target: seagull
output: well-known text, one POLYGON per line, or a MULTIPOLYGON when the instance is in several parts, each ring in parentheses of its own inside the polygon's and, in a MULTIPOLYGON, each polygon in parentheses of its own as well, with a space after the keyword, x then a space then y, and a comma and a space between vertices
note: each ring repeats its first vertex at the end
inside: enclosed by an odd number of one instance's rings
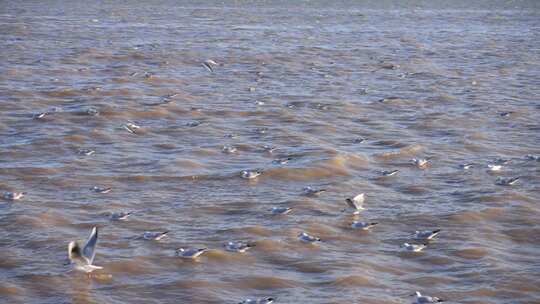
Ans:
POLYGON ((497 164, 501 165, 505 165, 511 162, 512 161, 508 159, 498 158, 494 160, 494 163, 497 164))
POLYGON ((326 192, 326 189, 317 189, 313 188, 310 186, 303 188, 303 190, 305 195, 310 196, 318 196, 323 193, 326 192))
POLYGON ((367 231, 379 223, 374 222, 370 223, 358 221, 353 221, 351 225, 352 228, 355 229, 359 229, 367 231))
POLYGON ((97 109, 93 108, 90 108, 86 110, 86 114, 90 115, 91 116, 97 116, 99 115, 99 111, 97 109))
POLYGON ((501 117, 507 117, 514 113, 515 112, 503 112, 499 114, 501 117))
POLYGON ((270 297, 270 298, 252 299, 247 299, 243 301, 238 303, 239 304, 269 304, 273 303, 275 299, 270 297))
POLYGON ((246 171, 248 170, 241 172, 241 177, 245 179, 252 179, 256 178, 263 173, 260 171, 246 171))
POLYGON ((362 138, 355 138, 353 141, 353 143, 358 144, 365 142, 366 139, 362 138))
POLYGON ((423 168, 427 167, 428 164, 428 160, 426 159, 418 159, 414 158, 413 160, 412 158, 413 163, 419 168, 423 168))
POLYGON ((526 154, 526 159, 529 160, 540 161, 540 156, 528 154, 527 156, 526 154))
POLYGON ((277 147, 269 145, 264 145, 263 148, 264 151, 271 154, 272 153, 277 149, 277 147))
POLYGON ((353 214, 358 214, 361 212, 360 211, 364 210, 363 204, 365 200, 365 195, 366 194, 362 193, 357 195, 353 198, 348 198, 345 200, 348 206, 349 207, 354 210, 353 214))
POLYGON ((132 122, 128 122, 122 126, 122 127, 131 133, 135 134, 137 132, 135 131, 141 128, 141 127, 132 122))
POLYGON ((415 239, 426 240, 430 240, 432 239, 440 233, 441 229, 436 229, 438 230, 431 230, 419 231, 415 231, 414 237, 415 239))
POLYGON ((71 241, 68 246, 68 256, 70 261, 74 264, 74 269, 88 273, 89 273, 97 269, 103 269, 103 267, 92 265, 95 257, 95 248, 97 244, 98 234, 97 227, 93 227, 90 235, 84 246, 78 241, 71 241))
POLYGON ((285 157, 287 158, 282 158, 273 160, 272 163, 274 164, 278 164, 282 165, 286 164, 293 159, 291 158, 293 157, 285 157))
POLYGON ((502 165, 498 165, 488 164, 489 171, 500 171, 502 169, 502 165))
POLYGON ((133 212, 113 212, 110 216, 111 220, 118 220, 118 221, 122 220, 126 220, 133 212))
POLYGON ((230 154, 235 153, 237 152, 237 148, 233 146, 228 145, 224 145, 226 146, 223 146, 222 151, 225 153, 230 154))
POLYGON ((475 165, 472 163, 468 163, 460 165, 461 168, 465 170, 467 170, 473 167, 475 165))
POLYGON ((284 215, 290 213, 292 210, 292 208, 288 207, 272 207, 270 210, 273 215, 284 215))
POLYGON ((202 122, 196 120, 194 121, 193 121, 186 123, 186 126, 190 127, 194 127, 199 126, 202 122))
POLYGON ((503 178, 499 177, 496 182, 496 184, 501 185, 507 186, 515 184, 520 178, 520 177, 507 178, 503 178))
POLYGON ((304 232, 301 232, 298 236, 299 240, 305 243, 309 243, 313 244, 319 242, 321 242, 321 239, 317 237, 312 236, 304 232))
POLYGON ((381 172, 383 176, 391 176, 395 175, 400 171, 396 169, 397 170, 386 171, 386 170, 381 172))
POLYGON ((2 197, 6 200, 15 201, 13 200, 18 200, 22 198, 26 195, 26 192, 11 192, 7 191, 5 192, 4 192, 2 197))
POLYGON ((97 186, 93 186, 90 190, 95 192, 97 193, 106 194, 104 193, 108 193, 113 189, 110 187, 106 188, 102 188, 97 186))
POLYGON ((95 153, 95 151, 94 150, 86 149, 79 149, 78 152, 78 154, 83 155, 89 156, 95 153))
POLYGON ((427 246, 424 244, 413 244, 405 243, 400 246, 404 251, 415 252, 420 252, 427 246))
POLYGON ((180 248, 176 249, 176 251, 177 256, 188 259, 195 259, 199 257, 201 255, 209 249, 206 248, 180 248))
POLYGON ((224 244, 224 246, 227 251, 234 252, 238 252, 243 253, 256 245, 245 242, 239 241, 232 242, 234 241, 227 242, 229 243, 224 244))
POLYGON ((440 298, 428 296, 423 296, 420 292, 416 291, 415 294, 413 294, 415 297, 415 302, 412 303, 415 304, 424 304, 431 303, 444 302, 440 298))
POLYGON ((143 233, 142 237, 146 240, 153 240, 158 241, 164 238, 169 232, 170 231, 158 232, 153 232, 147 231, 143 233))
POLYGON ((33 119, 34 119, 38 120, 43 118, 48 114, 50 113, 47 112, 41 112, 43 113, 38 113, 33 115, 33 119))
POLYGON ((202 64, 208 71, 213 72, 213 66, 218 66, 218 62, 217 64, 214 60, 209 59, 205 61, 202 64))

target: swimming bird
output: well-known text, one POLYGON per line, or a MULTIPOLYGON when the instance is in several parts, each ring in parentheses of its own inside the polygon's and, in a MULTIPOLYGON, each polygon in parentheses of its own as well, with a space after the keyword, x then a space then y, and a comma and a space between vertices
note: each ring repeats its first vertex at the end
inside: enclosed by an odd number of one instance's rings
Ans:
POLYGON ((496 182, 497 185, 500 185, 507 186, 515 184, 520 178, 520 177, 505 178, 499 177, 496 182))
POLYGON ((89 156, 95 153, 95 151, 94 150, 86 149, 79 149, 78 152, 78 154, 83 155, 89 156))
POLYGON ((99 111, 97 109, 93 108, 89 108, 86 110, 86 114, 90 116, 97 116, 99 115, 99 111))
POLYGON ((298 236, 298 238, 301 242, 314 244, 318 242, 321 242, 321 239, 317 237, 313 236, 310 235, 304 232, 301 232, 298 236))
POLYGON ((6 200, 8 200, 12 201, 22 199, 26 194, 26 192, 11 192, 8 191, 4 192, 2 197, 6 200))
POLYGON ((128 122, 122 126, 125 129, 129 132, 133 134, 135 134, 137 130, 141 128, 140 126, 132 122, 128 122))
POLYGON ((264 151, 271 154, 272 153, 277 149, 277 147, 269 145, 264 145, 263 148, 264 151))
POLYGON ((236 241, 231 241, 224 244, 224 246, 227 251, 234 252, 238 252, 243 253, 255 246, 254 244, 246 243, 248 242, 236 241))
POLYGON ((207 248, 179 248, 175 250, 178 257, 189 259, 195 259, 197 258, 208 250, 207 248))
POLYGON ((263 173, 261 172, 263 171, 250 171, 246 170, 241 173, 241 177, 245 179, 252 179, 256 178, 263 173))
POLYGON ((310 187, 312 186, 308 186, 304 188, 303 187, 304 194, 308 196, 318 196, 323 193, 326 192, 326 189, 320 189, 322 188, 317 189, 310 187))
POLYGON ((227 145, 225 145, 224 147, 223 145, 222 152, 229 154, 235 153, 237 152, 237 148, 233 146, 227 145))
POLYGON ((353 143, 358 144, 365 142, 365 139, 363 138, 355 138, 353 141, 353 143))
POLYGON ((379 223, 373 222, 369 223, 367 222, 357 221, 353 221, 351 225, 352 228, 355 229, 359 229, 367 231, 379 223))
POLYGON ((33 115, 33 119, 34 119, 38 120, 43 118, 49 113, 47 112, 40 112, 42 113, 38 113, 33 115))
POLYGON ((475 165, 472 163, 468 163, 464 164, 461 164, 460 166, 462 169, 467 170, 473 167, 475 165))
POLYGON ((113 189, 111 187, 103 188, 97 186, 93 186, 93 187, 89 189, 94 192, 103 194, 108 193, 113 189))
POLYGON ((503 168, 501 167, 503 166, 499 165, 488 164, 489 171, 499 171, 503 168))
POLYGON ((214 72, 213 66, 218 66, 218 62, 217 64, 214 60, 209 59, 205 61, 202 64, 208 71, 213 72, 214 72))
POLYGON ((202 122, 196 120, 194 121, 193 121, 186 123, 186 126, 190 127, 194 127, 199 126, 202 122))
POLYGON ((501 117, 507 117, 514 113, 515 112, 511 112, 512 111, 508 112, 503 112, 499 114, 501 117))
POLYGON ((441 229, 436 229, 438 230, 429 230, 419 231, 415 231, 414 237, 415 239, 426 240, 430 240, 432 239, 440 233, 441 229))
POLYGON ((421 252, 427 246, 424 244, 410 244, 406 242, 400 246, 404 251, 415 252, 421 252))
POLYGON ((71 241, 68 246, 68 257, 70 261, 74 265, 74 269, 88 273, 98 269, 103 269, 103 267, 92 265, 96 254, 95 249, 97 244, 98 236, 98 232, 97 227, 93 227, 93 228, 89 237, 85 244, 83 245, 78 241, 71 241))
POLYGON ((133 212, 113 212, 110 216, 111 220, 118 221, 122 220, 126 220, 133 212))
POLYGON ((498 158, 494 160, 495 165, 496 164, 503 165, 509 164, 511 161, 510 159, 498 158))
POLYGON ((243 301, 238 303, 239 304, 269 304, 273 303, 275 299, 270 297, 270 298, 252 299, 247 299, 243 301))
POLYGON ((391 176, 395 175, 400 171, 396 169, 396 170, 387 171, 385 170, 381 172, 383 176, 391 176))
POLYGON ((529 160, 540 161, 540 156, 528 154, 527 156, 526 154, 526 159, 529 160))
POLYGON ((420 292, 416 291, 415 294, 412 295, 415 296, 415 302, 412 303, 414 304, 424 304, 431 303, 444 302, 440 298, 428 296, 423 296, 420 292))
POLYGON ((274 164, 278 164, 282 165, 286 164, 293 159, 291 158, 293 157, 286 157, 284 158, 276 159, 271 162, 274 164))
POLYGON ((146 240, 153 240, 158 241, 166 237, 169 232, 170 231, 157 232, 153 232, 147 231, 143 233, 142 237, 146 240))
POLYGON ((292 208, 288 207, 272 207, 270 210, 273 215, 284 215, 290 213, 292 210, 292 208))
POLYGON ((353 214, 358 214, 361 212, 360 211, 364 210, 363 204, 365 200, 365 195, 364 193, 360 193, 353 198, 348 198, 345 200, 349 208, 353 209, 353 214))
POLYGON ((413 158, 412 160, 415 166, 417 166, 419 168, 423 168, 427 167, 428 164, 428 160, 426 159, 419 159, 413 158))

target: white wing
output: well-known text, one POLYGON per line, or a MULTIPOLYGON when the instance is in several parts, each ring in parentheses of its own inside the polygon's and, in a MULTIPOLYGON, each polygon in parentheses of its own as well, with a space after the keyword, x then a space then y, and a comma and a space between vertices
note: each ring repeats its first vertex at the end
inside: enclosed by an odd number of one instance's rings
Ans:
POLYGON ((85 259, 87 259, 88 263, 88 264, 92 265, 95 255, 95 248, 97 244, 98 236, 98 232, 97 227, 93 227, 92 231, 85 245, 84 245, 82 254, 85 259))

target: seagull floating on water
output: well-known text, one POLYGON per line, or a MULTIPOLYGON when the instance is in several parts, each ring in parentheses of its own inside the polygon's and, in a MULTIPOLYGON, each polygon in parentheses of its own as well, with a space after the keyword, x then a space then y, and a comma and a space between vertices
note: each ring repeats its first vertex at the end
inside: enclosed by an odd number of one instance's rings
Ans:
POLYGON ((238 241, 231 241, 225 244, 224 245, 224 246, 227 251, 234 252, 238 252, 243 253, 255 246, 254 245, 246 242, 238 241))
POLYGON ((298 238, 301 242, 314 244, 318 242, 321 242, 321 239, 317 237, 313 236, 310 235, 304 232, 301 232, 298 236, 298 238))
POLYGON ((197 258, 208 250, 207 248, 179 248, 175 250, 178 257, 189 259, 195 259, 197 258))
POLYGON ((153 232, 147 231, 143 233, 142 237, 146 240, 151 240, 158 241, 166 237, 169 232, 170 231, 157 232, 153 232))
POLYGON ((217 64, 214 60, 209 59, 205 61, 202 64, 208 71, 213 72, 214 72, 213 66, 218 66, 218 62, 217 64))
POLYGON ((391 176, 395 175, 400 171, 396 169, 397 170, 386 171, 386 170, 381 172, 383 176, 391 176))
POLYGON ((424 244, 413 244, 405 243, 400 246, 404 251, 415 252, 421 252, 427 246, 424 244))
POLYGON ((122 126, 125 129, 129 132, 133 134, 135 134, 137 130, 141 128, 140 126, 135 124, 136 123, 130 122, 128 122, 122 126))
POLYGON ((364 210, 363 204, 365 200, 365 195, 364 193, 360 193, 353 198, 348 198, 345 200, 349 208, 353 209, 353 214, 358 214, 363 210, 364 210))
POLYGON ((2 197, 6 200, 14 201, 15 200, 19 200, 23 198, 26 194, 26 192, 11 192, 7 191, 5 192, 4 192, 2 197))
POLYGON ((526 154, 526 159, 529 160, 540 161, 540 156, 528 154, 527 156, 526 154))
POLYGON ((353 223, 352 221, 351 227, 354 229, 359 229, 367 231, 379 223, 373 222, 371 223, 359 221, 354 221, 353 223))
POLYGON ((465 170, 467 170, 473 167, 475 165, 472 163, 468 163, 460 165, 461 168, 465 170))
POLYGON ((507 186, 515 184, 520 178, 520 177, 505 178, 499 177, 496 182, 497 185, 500 185, 507 186))
POLYGON ((93 228, 89 237, 85 244, 83 245, 78 241, 71 241, 68 246, 68 255, 70 262, 74 264, 74 269, 88 273, 98 269, 103 269, 103 267, 92 265, 96 254, 95 249, 97 244, 98 236, 98 232, 97 227, 93 227, 93 228))
POLYGON ((44 118, 48 113, 49 112, 41 112, 43 113, 38 113, 33 115, 33 119, 39 120, 40 119, 44 118))
POLYGON ((273 215, 284 215, 290 213, 292 210, 292 208, 288 207, 272 207, 270 210, 273 215))
POLYGON ((293 157, 286 157, 284 158, 276 159, 271 162, 274 164, 278 164, 282 165, 286 164, 293 159, 291 158, 293 157))
POLYGON ((498 158, 494 160, 495 165, 496 164, 503 165, 509 164, 511 161, 510 159, 498 158))
POLYGON ((268 153, 273 153, 277 148, 277 147, 269 145, 265 145, 264 147, 263 145, 263 150, 268 153))
POLYGON ((245 179, 252 179, 256 178, 263 173, 260 171, 250 171, 246 170, 241 173, 241 177, 245 179))
POLYGON ((500 165, 488 164, 489 171, 500 171, 502 169, 502 165, 500 165))
POLYGON ((224 147, 223 145, 222 152, 229 154, 235 153, 237 152, 237 148, 233 146, 227 145, 225 145, 224 147))
POLYGON ((441 229, 436 229, 438 230, 429 230, 419 231, 415 231, 414 237, 415 239, 426 240, 430 240, 432 239, 440 233, 441 229))
POLYGON ((113 212, 110 216, 111 220, 119 221, 121 220, 125 220, 134 212, 113 212))
POLYGON ((415 165, 416 166, 419 168, 423 168, 427 167, 428 163, 428 160, 426 159, 418 159, 414 158, 413 160, 412 158, 412 161, 415 165))
POLYGON ((270 297, 270 298, 252 299, 247 299, 243 301, 238 303, 239 304, 269 304, 273 303, 275 299, 270 297))
POLYGON ((93 186, 93 187, 89 189, 94 192, 103 194, 108 193, 113 189, 111 187, 103 188, 97 186, 93 186))
POLYGON ((86 149, 79 149, 78 152, 78 154, 83 155, 89 156, 95 153, 95 151, 94 150, 86 149))
POLYGON ((428 296, 423 296, 420 292, 416 291, 414 295, 415 297, 415 302, 412 303, 415 304, 424 304, 431 303, 444 302, 440 298, 428 296))
POLYGON ((326 189, 317 189, 313 188, 310 186, 303 188, 303 190, 305 195, 310 196, 318 196, 323 193, 326 192, 326 189))

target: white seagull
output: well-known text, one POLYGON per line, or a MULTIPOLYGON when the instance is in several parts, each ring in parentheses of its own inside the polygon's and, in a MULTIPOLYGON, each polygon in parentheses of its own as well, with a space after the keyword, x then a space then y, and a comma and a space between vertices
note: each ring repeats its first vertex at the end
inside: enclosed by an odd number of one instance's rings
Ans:
POLYGON ((426 159, 419 159, 413 158, 412 161, 416 167, 417 166, 419 168, 423 168, 427 167, 428 163, 428 160, 426 159))
POLYGON ((502 165, 498 165, 488 164, 489 171, 500 171, 502 169, 502 165))
POLYGON ((355 229, 359 229, 367 231, 379 223, 373 222, 371 223, 359 221, 353 221, 351 225, 352 228, 355 229))
POLYGON ((214 60, 209 59, 205 61, 202 64, 208 71, 213 72, 213 66, 218 66, 218 62, 217 64, 214 60))
POLYGON ((298 239, 303 242, 305 243, 309 243, 314 244, 318 242, 321 242, 321 239, 317 237, 312 236, 304 232, 302 232, 298 235, 298 239))
POLYGON ((248 170, 241 172, 241 177, 245 179, 254 179, 258 177, 258 176, 262 174, 262 172, 260 171, 246 171, 248 170))
POLYGON ((420 240, 430 240, 432 239, 440 233, 441 229, 436 229, 438 230, 431 230, 419 231, 415 231, 414 238, 420 240))
POLYGON ((84 272, 89 273, 97 269, 103 269, 103 267, 92 265, 95 257, 95 249, 97 244, 98 236, 98 232, 97 227, 93 227, 93 228, 89 237, 85 244, 83 245, 78 241, 71 241, 68 246, 68 256, 75 269, 84 272))
POLYGON ((313 188, 310 186, 303 188, 303 190, 305 195, 310 196, 318 196, 323 193, 326 192, 326 189, 317 189, 313 188))
POLYGON ((415 302, 412 303, 415 304, 424 304, 431 303, 444 302, 440 298, 428 296, 423 296, 420 292, 416 291, 414 295, 415 297, 415 302))
POLYGON ((132 216, 132 212, 113 212, 110 216, 111 220, 116 220, 120 221, 121 220, 126 220, 131 214, 132 216))
POLYGON ((284 215, 290 213, 292 210, 292 208, 288 207, 272 207, 270 210, 273 215, 284 215))
POLYGON ((360 211, 364 210, 363 204, 365 200, 365 193, 361 193, 352 198, 348 198, 345 200, 349 208, 354 209, 353 214, 358 214, 361 212, 360 211))
POLYGON ((381 172, 383 176, 391 176, 395 175, 400 171, 396 169, 397 170, 386 171, 386 170, 381 172))
POLYGON ((520 177, 507 178, 503 178, 499 177, 496 182, 497 185, 500 185, 507 186, 515 184, 520 178, 520 177))
POLYGON ((158 241, 166 237, 169 232, 170 231, 158 232, 153 232, 147 231, 143 233, 143 239, 148 240, 153 240, 158 241))
POLYGON ((129 132, 135 134, 137 130, 141 128, 140 126, 135 124, 136 123, 131 122, 127 122, 127 123, 123 125, 123 128, 127 130, 129 132))
POLYGON ((235 242, 231 241, 225 244, 224 245, 224 246, 227 251, 234 252, 238 252, 243 253, 250 249, 251 248, 255 246, 252 244, 246 243, 248 242, 237 241, 235 242))
POLYGON ((400 246, 404 251, 415 252, 421 252, 425 247, 426 249, 426 245, 422 244, 413 244, 405 243, 400 246))
POLYGON ((111 187, 103 188, 97 186, 93 186, 93 187, 89 189, 94 192, 104 194, 109 193, 112 189, 111 187))
POLYGON ((199 257, 201 255, 209 249, 206 248, 180 248, 176 249, 176 251, 177 256, 188 259, 195 259, 199 257))
POLYGON ((247 299, 243 301, 238 303, 239 304, 269 304, 273 303, 275 299, 270 297, 270 298, 252 299, 247 299))
POLYGON ((18 200, 22 198, 26 195, 26 192, 11 192, 7 191, 5 192, 4 192, 2 197, 6 200, 15 201, 13 200, 18 200))

